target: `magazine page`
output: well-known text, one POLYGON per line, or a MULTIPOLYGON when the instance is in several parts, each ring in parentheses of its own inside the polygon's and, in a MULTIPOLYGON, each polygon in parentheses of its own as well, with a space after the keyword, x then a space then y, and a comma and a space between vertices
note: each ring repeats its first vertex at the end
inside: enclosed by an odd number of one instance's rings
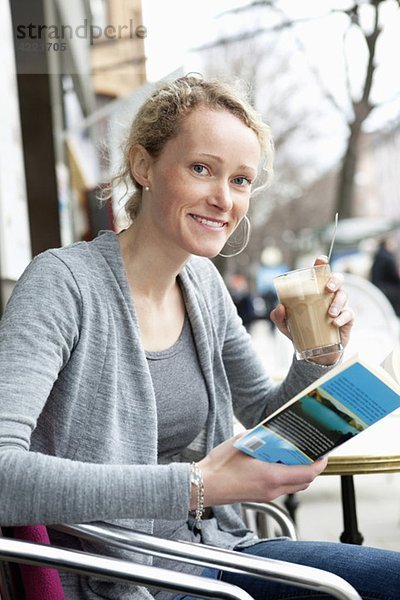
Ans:
POLYGON ((240 449, 257 458, 270 462, 278 462, 286 464, 304 464, 312 462, 361 432, 393 411, 400 407, 400 388, 382 380, 377 371, 373 372, 361 362, 355 360, 347 363, 318 380, 272 416, 239 439, 235 444, 240 449))

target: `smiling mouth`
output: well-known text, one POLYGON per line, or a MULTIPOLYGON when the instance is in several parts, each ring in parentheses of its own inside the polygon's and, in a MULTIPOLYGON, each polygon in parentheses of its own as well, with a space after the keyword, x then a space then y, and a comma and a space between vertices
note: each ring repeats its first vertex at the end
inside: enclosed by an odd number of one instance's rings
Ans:
POLYGON ((226 221, 213 220, 193 214, 189 215, 196 221, 200 223, 209 227, 212 227, 216 229, 221 229, 227 225, 226 221))

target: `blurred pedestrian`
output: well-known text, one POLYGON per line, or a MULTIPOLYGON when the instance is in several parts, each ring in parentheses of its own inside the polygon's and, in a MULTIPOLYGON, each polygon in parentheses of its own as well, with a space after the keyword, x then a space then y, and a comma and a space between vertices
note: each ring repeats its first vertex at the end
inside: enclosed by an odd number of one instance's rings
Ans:
POLYGON ((257 319, 255 304, 255 299, 253 295, 250 291, 247 279, 241 274, 235 274, 228 280, 228 287, 233 301, 236 307, 238 314, 247 330, 250 331, 252 323, 257 319))
POLYGON ((384 293, 392 305, 397 316, 400 316, 400 280, 399 269, 395 254, 396 244, 392 238, 383 238, 380 242, 374 257, 371 272, 371 282, 375 285, 384 293))

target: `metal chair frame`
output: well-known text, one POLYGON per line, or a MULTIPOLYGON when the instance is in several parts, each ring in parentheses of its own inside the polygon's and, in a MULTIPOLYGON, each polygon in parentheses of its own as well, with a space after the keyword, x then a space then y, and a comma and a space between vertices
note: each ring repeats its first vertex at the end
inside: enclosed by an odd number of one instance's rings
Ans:
MULTIPOLYGON (((102 580, 133 583, 144 586, 155 587, 174 592, 189 594, 200 597, 211 598, 221 598, 227 600, 252 600, 251 596, 239 587, 217 580, 181 573, 178 578, 175 572, 168 570, 117 559, 50 546, 0 537, 0 559, 19 564, 53 567, 63 571, 73 572, 78 574, 95 576, 102 580)), ((2 600, 21 600, 20 596, 16 597, 14 593, 12 581, 3 579, 3 584, 0 588, 2 600)))
MULTIPOLYGON (((89 524, 51 526, 51 528, 85 540, 96 541, 141 553, 237 573, 249 574, 263 579, 276 581, 328 594, 340 600, 361 600, 355 589, 343 579, 329 572, 288 562, 251 556, 228 550, 223 550, 205 545, 164 539, 111 524, 105 526, 93 523, 89 524)), ((90 575, 94 574, 101 579, 129 581, 144 585, 180 592, 184 589, 194 596, 206 597, 235 598, 242 600, 249 600, 250 596, 242 590, 219 581, 180 573, 178 578, 175 572, 148 566, 91 554, 0 538, 0 559, 28 564, 39 564, 90 575), (213 586, 217 583, 229 587, 213 586)), ((284 535, 296 540, 296 534, 293 523, 284 510, 273 504, 244 503, 242 508, 270 516, 276 520, 284 535)), ((16 600, 14 595, 4 595, 2 600, 16 600)))
POLYGON ((257 533, 260 538, 275 537, 277 531, 272 531, 271 520, 279 527, 281 535, 296 540, 297 536, 296 528, 294 522, 286 510, 274 502, 259 503, 251 502, 242 502, 241 506, 246 524, 257 533), (249 513, 254 517, 254 522, 250 524, 249 513))

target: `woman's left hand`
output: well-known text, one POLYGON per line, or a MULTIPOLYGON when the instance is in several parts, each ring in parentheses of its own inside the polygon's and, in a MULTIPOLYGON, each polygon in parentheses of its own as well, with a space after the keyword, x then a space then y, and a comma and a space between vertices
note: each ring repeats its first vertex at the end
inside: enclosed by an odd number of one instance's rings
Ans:
MULTIPOLYGON (((333 299, 328 312, 333 319, 333 322, 340 330, 341 337, 343 348, 348 344, 352 327, 354 322, 354 312, 347 304, 348 297, 346 292, 342 289, 343 277, 341 274, 333 273, 327 284, 327 290, 334 293, 333 299)), ((290 339, 292 339, 286 323, 286 315, 284 306, 280 303, 270 314, 271 319, 279 330, 290 339)), ((336 362, 340 356, 339 352, 328 355, 321 357, 321 363, 323 358, 323 364, 332 364, 336 362)), ((320 256, 315 260, 314 265, 325 264, 329 261, 326 256, 320 256)))

